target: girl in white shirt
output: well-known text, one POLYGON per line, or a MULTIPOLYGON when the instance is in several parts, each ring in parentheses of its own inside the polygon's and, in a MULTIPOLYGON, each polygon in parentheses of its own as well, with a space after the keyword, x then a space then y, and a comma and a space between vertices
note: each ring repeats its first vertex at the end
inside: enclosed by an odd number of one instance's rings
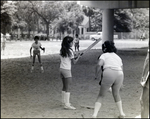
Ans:
POLYGON ((115 46, 113 41, 105 41, 102 45, 102 49, 103 53, 99 58, 98 65, 97 63, 96 70, 96 78, 99 78, 100 80, 100 89, 99 94, 95 103, 95 105, 94 112, 92 117, 97 117, 98 111, 99 111, 101 106, 102 100, 106 93, 109 89, 111 86, 112 90, 112 93, 115 101, 120 113, 119 118, 121 117, 125 117, 125 115, 122 108, 122 103, 121 98, 119 92, 121 87, 123 83, 124 76, 123 69, 123 64, 121 59, 116 53, 117 50, 115 46))
POLYGON ((33 63, 31 69, 31 73, 33 71, 34 67, 34 66, 36 55, 38 56, 38 60, 40 64, 42 73, 44 72, 43 66, 41 62, 41 58, 40 51, 41 48, 44 52, 45 50, 44 46, 42 49, 41 44, 42 43, 38 42, 39 38, 38 36, 35 36, 34 39, 35 42, 33 43, 30 49, 30 57, 32 57, 32 53, 31 52, 33 47, 33 63))
POLYGON ((61 45, 60 54, 60 61, 61 59, 60 68, 60 74, 62 81, 63 85, 62 92, 62 103, 64 104, 64 108, 67 109, 77 109, 71 105, 70 100, 70 94, 69 87, 70 89, 69 85, 70 85, 72 80, 71 67, 71 60, 73 60, 74 65, 78 60, 80 56, 79 54, 78 57, 75 58, 74 55, 73 51, 71 47, 73 46, 73 38, 69 36, 66 36, 63 40, 61 45))

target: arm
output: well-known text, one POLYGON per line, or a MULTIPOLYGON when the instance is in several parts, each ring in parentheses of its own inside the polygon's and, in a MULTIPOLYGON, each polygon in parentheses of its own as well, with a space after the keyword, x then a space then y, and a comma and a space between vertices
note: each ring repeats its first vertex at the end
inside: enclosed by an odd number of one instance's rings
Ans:
POLYGON ((72 59, 74 65, 75 64, 76 64, 80 57, 81 57, 80 53, 78 56, 72 59))
POLYGON ((30 57, 32 57, 32 52, 31 54, 32 48, 31 46, 30 51, 30 57))
POLYGON ((104 61, 101 59, 100 59, 97 64, 95 68, 95 79, 100 78, 100 81, 102 77, 103 67, 104 61), (100 77, 99 78, 99 76, 100 76, 100 77))
POLYGON ((45 52, 45 48, 43 46, 43 49, 40 45, 40 49, 44 50, 42 51, 45 52))

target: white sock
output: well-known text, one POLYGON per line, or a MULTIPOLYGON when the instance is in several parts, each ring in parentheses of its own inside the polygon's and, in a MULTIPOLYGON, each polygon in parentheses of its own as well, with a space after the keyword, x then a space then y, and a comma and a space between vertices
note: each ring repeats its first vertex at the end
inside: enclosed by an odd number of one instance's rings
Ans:
POLYGON ((100 102, 96 102, 95 105, 94 110, 93 117, 97 117, 97 115, 101 107, 101 103, 100 102))
POLYGON ((65 103, 65 108, 72 109, 77 109, 75 107, 71 106, 70 99, 70 92, 65 92, 65 93, 64 97, 65 95, 64 99, 65 103))
POLYGON ((116 102, 116 104, 119 110, 119 112, 121 116, 125 116, 124 112, 123 111, 122 105, 122 101, 118 101, 120 102, 116 102))
POLYGON ((43 70, 43 66, 41 66, 41 70, 43 70))

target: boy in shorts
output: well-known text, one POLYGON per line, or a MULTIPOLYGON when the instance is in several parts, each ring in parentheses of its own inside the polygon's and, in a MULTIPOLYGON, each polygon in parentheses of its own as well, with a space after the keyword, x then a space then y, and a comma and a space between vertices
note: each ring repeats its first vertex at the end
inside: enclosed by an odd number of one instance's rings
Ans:
POLYGON ((79 53, 79 38, 77 33, 76 36, 74 40, 75 52, 78 50, 79 53))
POLYGON ((33 47, 33 63, 31 69, 31 74, 34 69, 34 66, 36 55, 38 56, 38 61, 39 61, 42 73, 44 72, 43 66, 41 62, 40 48, 41 49, 45 52, 45 48, 43 47, 42 49, 41 44, 42 43, 38 42, 39 38, 38 36, 35 36, 34 39, 35 42, 33 43, 30 49, 30 56, 32 59, 32 55, 31 52, 33 47))

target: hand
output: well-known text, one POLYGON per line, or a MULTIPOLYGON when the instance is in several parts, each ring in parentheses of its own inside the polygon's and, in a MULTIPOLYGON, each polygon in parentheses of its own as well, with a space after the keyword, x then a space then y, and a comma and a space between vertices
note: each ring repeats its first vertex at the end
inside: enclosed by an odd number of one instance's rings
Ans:
POLYGON ((43 46, 43 52, 45 52, 45 48, 43 46))
POLYGON ((82 53, 78 53, 78 57, 81 57, 82 55, 82 53))
POLYGON ((32 58, 32 55, 30 55, 30 58, 32 58))

